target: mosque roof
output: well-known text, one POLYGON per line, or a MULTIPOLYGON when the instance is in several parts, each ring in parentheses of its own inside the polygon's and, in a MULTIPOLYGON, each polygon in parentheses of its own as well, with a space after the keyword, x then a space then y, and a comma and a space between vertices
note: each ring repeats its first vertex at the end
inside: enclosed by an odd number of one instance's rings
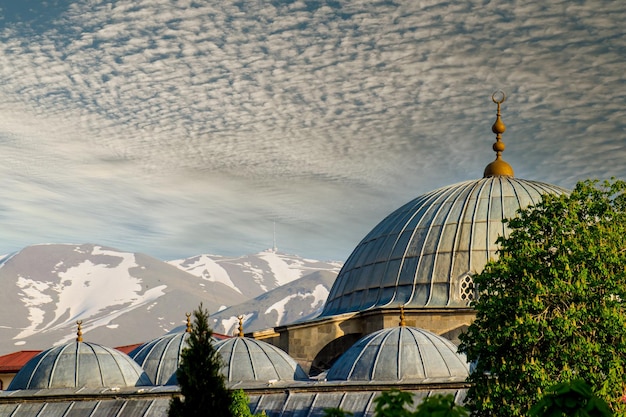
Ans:
POLYGON ((438 189, 418 197, 391 213, 368 233, 349 256, 332 287, 321 316, 326 316, 387 306, 405 305, 409 307, 466 307, 474 297, 472 275, 482 271, 488 260, 495 259, 498 247, 496 241, 499 236, 507 236, 508 230, 501 220, 517 216, 517 210, 539 203, 543 194, 569 193, 566 189, 546 183, 513 178, 513 168, 500 157, 505 146, 500 137, 506 129, 500 115, 500 105, 504 100, 504 95, 493 99, 498 105, 497 119, 492 128, 497 137, 493 147, 497 159, 487 166, 482 179, 463 182, 438 189))
MULTIPOLYGON (((102 390, 86 389, 63 392, 18 391, 14 392, 0 391, 0 416, 23 417, 112 416, 121 417, 162 417, 167 415, 172 396, 180 393, 178 387, 168 386, 166 387, 149 387, 145 389, 122 389, 111 395, 103 395, 102 390)), ((336 407, 357 416, 372 416, 376 405, 375 399, 385 390, 389 390, 390 386, 362 386, 359 390, 347 389, 340 383, 330 383, 335 389, 318 388, 314 385, 308 384, 308 389, 266 389, 254 392, 248 392, 250 409, 255 415, 265 411, 268 416, 279 417, 310 416, 322 416, 325 409, 336 407)), ((427 385, 403 386, 403 391, 412 393, 417 405, 427 397, 438 394, 452 394, 458 404, 462 404, 466 395, 466 388, 455 384, 440 384, 439 386, 427 385)))
POLYGON ((216 349, 223 359, 224 364, 222 371, 230 385, 240 382, 260 381, 258 382, 309 380, 308 376, 301 367, 285 352, 274 346, 262 341, 244 337, 235 337, 221 341, 216 344, 216 349))
POLYGON ((411 327, 400 326, 377 331, 362 338, 343 354, 328 371, 326 376, 328 380, 385 382, 383 381, 443 382, 464 381, 469 373, 469 365, 464 355, 457 353, 457 347, 447 339, 427 331, 411 327))
POLYGON ((83 387, 96 388, 130 387, 151 385, 151 381, 141 368, 127 355, 115 349, 88 342, 75 341, 43 351, 26 363, 16 375, 7 390, 58 388, 79 388, 83 387))
POLYGON ((180 332, 167 334, 142 345, 130 352, 129 356, 137 362, 144 370, 151 380, 156 385, 165 385, 168 381, 176 372, 179 366, 181 352, 187 345, 187 340, 189 336, 189 332, 180 332))
MULTIPOLYGON (((221 356, 223 365, 221 371, 225 378, 228 385, 232 387, 240 383, 259 382, 263 383, 283 381, 305 381, 309 379, 303 369, 286 353, 280 349, 265 342, 244 337, 243 326, 243 316, 239 316, 239 331, 237 337, 221 340, 215 344, 216 351, 221 356)), ((178 383, 175 372, 165 385, 174 385, 178 383)))
MULTIPOLYGON (((188 342, 189 336, 192 330, 191 319, 191 314, 187 313, 187 322, 183 331, 182 327, 176 331, 172 331, 164 335, 137 347, 129 353, 129 356, 137 362, 145 371, 155 385, 166 385, 170 383, 170 380, 176 381, 176 372, 179 367, 181 359, 181 354, 184 348, 188 347, 188 342)), ((227 336, 219 335, 219 340, 213 333, 212 339, 214 344, 227 336)))

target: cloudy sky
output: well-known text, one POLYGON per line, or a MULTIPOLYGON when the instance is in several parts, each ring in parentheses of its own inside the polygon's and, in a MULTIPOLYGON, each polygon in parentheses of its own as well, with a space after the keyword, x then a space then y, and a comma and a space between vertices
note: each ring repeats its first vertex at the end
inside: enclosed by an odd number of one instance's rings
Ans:
POLYGON ((519 1, 359 0, 210 1, 206 0, 0 0, 0 254, 38 243, 95 243, 148 254, 165 260, 201 254, 241 255, 271 248, 275 228, 279 250, 317 259, 345 260, 358 241, 389 212, 421 194, 444 185, 481 177, 484 167, 493 159, 491 126, 496 112, 491 93, 503 89, 508 97, 502 109, 507 131, 503 138, 507 148, 503 156, 521 178, 544 181, 569 188, 584 178, 626 177, 626 2, 586 0, 519 1))

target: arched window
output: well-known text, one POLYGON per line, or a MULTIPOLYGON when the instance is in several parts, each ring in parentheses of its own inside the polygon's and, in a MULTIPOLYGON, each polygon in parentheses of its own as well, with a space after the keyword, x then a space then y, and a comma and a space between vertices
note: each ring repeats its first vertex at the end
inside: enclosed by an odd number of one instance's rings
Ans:
POLYGON ((469 273, 465 275, 460 278, 460 298, 468 303, 468 304, 476 298, 476 294, 474 282, 472 277, 469 273))

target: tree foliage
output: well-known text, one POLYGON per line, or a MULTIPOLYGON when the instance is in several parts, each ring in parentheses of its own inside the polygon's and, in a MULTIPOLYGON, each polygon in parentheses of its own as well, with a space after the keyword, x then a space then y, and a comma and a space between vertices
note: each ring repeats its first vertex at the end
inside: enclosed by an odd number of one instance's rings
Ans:
POLYGON ((266 413, 263 411, 253 415, 249 407, 249 396, 241 389, 239 389, 231 392, 231 400, 230 410, 233 417, 259 417, 266 416, 266 413))
POLYGON ((452 394, 448 394, 446 395, 435 395, 425 398, 422 403, 419 404, 413 416, 414 417, 465 417, 470 415, 467 409, 456 404, 452 394))
POLYGON ((212 331, 208 323, 209 313, 201 305, 193 312, 194 320, 191 332, 188 339, 188 346, 181 352, 181 362, 176 374, 183 398, 175 397, 171 400, 168 415, 172 417, 204 417, 210 412, 211 417, 232 417, 231 408, 231 393, 226 389, 224 377, 220 371, 222 364, 220 355, 214 348, 212 337, 212 331))
MULTIPOLYGON (((374 401, 375 404, 374 417, 466 417, 469 413, 465 408, 456 404, 452 394, 444 395, 438 394, 425 398, 417 407, 414 411, 411 411, 413 403, 413 393, 393 389, 391 390, 382 392, 374 401)), ((353 414, 338 408, 329 408, 324 411, 324 417, 346 417, 353 414)))
POLYGON ((608 402, 615 411, 625 412, 621 399, 626 380, 626 314, 624 302, 626 298, 626 183, 614 180, 602 183, 587 181, 578 183, 571 195, 545 195, 539 204, 519 212, 519 217, 505 221, 510 229, 509 237, 499 238, 499 260, 489 263, 475 279, 480 296, 475 304, 476 320, 462 336, 460 349, 476 365, 468 380, 473 384, 468 392, 467 405, 475 415, 506 416, 524 416, 551 385, 580 378, 588 381, 594 393, 608 402))
POLYGON ((610 411, 608 404, 603 400, 594 394, 588 384, 583 379, 578 379, 573 381, 560 383, 550 388, 541 400, 530 409, 529 413, 529 417, 610 417, 614 414, 610 411))
POLYGON ((407 408, 413 405, 413 397, 412 393, 398 390, 383 391, 374 401, 375 405, 375 417, 412 417, 412 412, 407 408))

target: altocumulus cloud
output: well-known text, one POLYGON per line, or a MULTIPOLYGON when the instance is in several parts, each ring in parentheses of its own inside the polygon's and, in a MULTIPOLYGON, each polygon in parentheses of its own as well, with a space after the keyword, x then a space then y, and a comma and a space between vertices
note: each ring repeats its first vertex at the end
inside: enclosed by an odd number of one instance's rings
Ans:
POLYGON ((262 1, 254 2, 171 0, 63 1, 22 9, 10 0, 1 0, 4 15, 0 35, 0 176, 3 184, 0 211, 5 252, 38 242, 93 242, 170 258, 206 253, 238 254, 270 247, 275 221, 280 249, 309 256, 343 260, 361 237, 391 210, 419 194, 439 186, 480 176, 485 165, 492 160, 490 127, 496 110, 489 97, 494 89, 505 89, 509 97, 504 106, 506 154, 518 177, 542 180, 568 187, 585 177, 626 177, 625 78, 626 39, 621 25, 626 19, 626 6, 614 1, 491 2, 487 1, 262 1))

